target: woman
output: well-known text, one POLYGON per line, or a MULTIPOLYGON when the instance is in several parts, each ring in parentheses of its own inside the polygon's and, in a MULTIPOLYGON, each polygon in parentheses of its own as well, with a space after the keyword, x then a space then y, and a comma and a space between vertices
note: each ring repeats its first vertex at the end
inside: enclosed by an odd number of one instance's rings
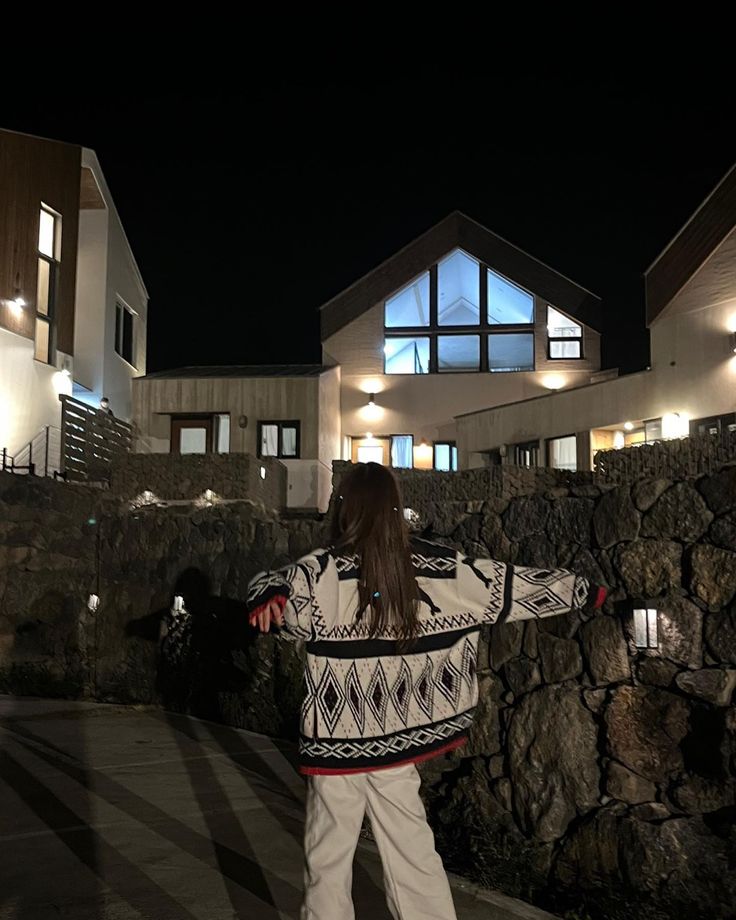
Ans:
POLYGON ((420 779, 415 764, 464 744, 479 694, 475 672, 479 626, 561 614, 576 608, 595 609, 603 603, 605 589, 593 589, 585 579, 567 571, 510 566, 490 559, 474 560, 443 546, 409 537, 397 484, 391 472, 378 463, 356 465, 343 479, 333 521, 333 546, 316 550, 285 569, 256 576, 248 587, 250 622, 266 632, 275 624, 288 636, 306 641, 305 695, 301 715, 300 744, 301 771, 309 777, 305 839, 305 893, 301 920, 352 920, 352 863, 366 809, 381 857, 389 909, 396 920, 455 920, 455 913, 449 886, 419 794, 420 779))

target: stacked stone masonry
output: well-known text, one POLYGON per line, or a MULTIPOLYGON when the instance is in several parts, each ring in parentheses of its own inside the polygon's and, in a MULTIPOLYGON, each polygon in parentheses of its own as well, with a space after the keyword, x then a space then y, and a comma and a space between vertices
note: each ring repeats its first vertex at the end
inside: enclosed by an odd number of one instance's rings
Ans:
MULTIPOLYGON (((571 918, 710 918, 728 920, 736 904, 736 710, 736 465, 701 478, 608 485, 590 479, 516 484, 506 492, 478 471, 449 487, 441 473, 405 477, 407 500, 426 535, 468 552, 520 564, 567 566, 612 589, 603 610, 593 617, 571 616, 484 629, 480 645, 478 714, 468 747, 422 766, 425 797, 440 847, 449 867, 571 918), (639 597, 651 600, 659 611, 659 647, 642 651, 633 644, 631 606, 639 597)), ((283 520, 249 500, 198 508, 183 506, 137 508, 91 489, 1 474, 0 479, 0 689, 16 693, 93 697, 107 701, 156 703, 253 730, 293 737, 300 698, 302 650, 273 636, 257 639, 246 625, 242 598, 254 571, 284 563, 323 541, 326 520, 283 520), (175 619, 169 612, 173 594, 184 595, 187 611, 175 619), (86 609, 90 592, 101 597, 96 615, 86 609)))

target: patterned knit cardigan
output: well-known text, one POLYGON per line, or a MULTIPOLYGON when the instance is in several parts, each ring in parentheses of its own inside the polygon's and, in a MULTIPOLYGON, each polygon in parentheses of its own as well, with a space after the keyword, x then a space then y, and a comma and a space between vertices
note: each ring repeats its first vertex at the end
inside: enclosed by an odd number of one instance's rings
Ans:
POLYGON ((567 570, 513 566, 489 559, 471 559, 444 546, 413 539, 412 558, 420 594, 418 638, 408 651, 398 654, 394 628, 369 638, 367 623, 357 620, 359 558, 320 548, 286 568, 257 575, 248 586, 248 608, 251 612, 276 596, 287 598, 284 610, 285 636, 306 641, 305 693, 301 711, 300 742, 301 772, 311 774, 362 772, 427 759, 464 743, 478 699, 476 660, 480 626, 562 614, 576 608, 592 610, 602 604, 606 592, 567 570))

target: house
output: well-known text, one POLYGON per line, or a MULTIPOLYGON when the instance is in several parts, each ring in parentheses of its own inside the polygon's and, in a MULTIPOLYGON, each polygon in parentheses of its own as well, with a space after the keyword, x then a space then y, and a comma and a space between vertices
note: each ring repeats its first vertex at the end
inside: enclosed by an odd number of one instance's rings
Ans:
POLYGON ((57 455, 51 466, 58 466, 60 411, 60 394, 72 395, 96 409, 104 396, 117 418, 130 419, 132 378, 145 373, 146 351, 147 292, 95 152, 80 146, 0 129, 0 328, 0 445, 11 458, 29 457, 29 444, 57 455))
POLYGON ((589 470, 596 451, 697 434, 709 433, 732 437, 736 432, 736 166, 732 168, 645 273, 646 317, 650 333, 651 365, 646 371, 596 382, 576 390, 564 379, 565 389, 548 395, 465 412, 456 419, 461 464, 478 467, 490 462, 518 462, 520 444, 539 464, 589 470))
POLYGON ((239 451, 280 458, 289 469, 289 506, 325 509, 329 499, 333 459, 374 460, 395 466, 453 471, 465 462, 456 417, 466 412, 531 399, 563 384, 571 388, 588 386, 600 373, 601 302, 598 297, 462 214, 456 211, 321 307, 322 364, 311 366, 182 368, 135 379, 132 407, 140 451, 179 452, 239 451))

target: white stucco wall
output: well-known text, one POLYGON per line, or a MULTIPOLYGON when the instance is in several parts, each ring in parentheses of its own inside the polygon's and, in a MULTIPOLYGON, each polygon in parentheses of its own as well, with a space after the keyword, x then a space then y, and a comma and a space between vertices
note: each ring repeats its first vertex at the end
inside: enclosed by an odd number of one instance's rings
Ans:
POLYGON ((107 395, 115 415, 128 421, 132 415, 132 379, 145 373, 146 359, 147 293, 98 160, 93 151, 83 149, 82 165, 92 171, 107 208, 80 211, 80 233, 75 331, 75 358, 76 380, 89 389, 89 393, 77 394, 80 399, 97 408, 103 395, 107 395), (116 303, 120 297, 136 314, 134 326, 134 367, 115 352, 116 303))
POLYGON ((475 465, 480 461, 472 453, 532 439, 554 437, 603 426, 622 424, 625 420, 653 418, 676 412, 694 419, 736 411, 736 358, 729 346, 729 329, 736 326, 736 297, 717 304, 706 305, 687 313, 665 312, 651 328, 652 365, 649 371, 618 378, 573 391, 561 392, 457 419, 459 448, 463 462, 475 465))
POLYGON ((34 344, 32 340, 10 332, 0 327, 0 451, 4 446, 12 456, 16 454, 47 425, 59 427, 61 413, 58 395, 60 387, 66 385, 56 368, 34 361, 34 344))

